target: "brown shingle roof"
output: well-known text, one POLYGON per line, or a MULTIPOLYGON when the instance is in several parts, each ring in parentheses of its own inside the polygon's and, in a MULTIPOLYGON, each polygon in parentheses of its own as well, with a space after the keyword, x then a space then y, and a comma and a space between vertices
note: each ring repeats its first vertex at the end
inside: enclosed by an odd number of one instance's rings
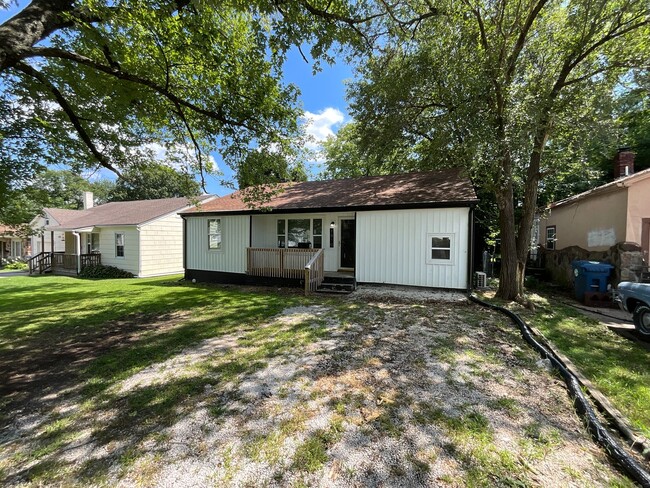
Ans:
POLYGON ((0 225, 0 236, 8 236, 6 237, 12 236, 15 234, 16 230, 13 226, 0 225))
MULTIPOLYGON (((101 205, 85 210, 46 209, 59 223, 61 228, 74 229, 95 226, 124 225, 138 225, 182 209, 193 203, 187 197, 119 202, 113 202, 101 205), (59 220, 60 216, 63 221, 59 220)), ((198 201, 202 202, 213 197, 210 195, 197 196, 198 201)), ((49 229, 54 230, 55 226, 49 229)))
MULTIPOLYGON (((435 171, 337 180, 314 181, 284 184, 282 192, 272 197, 268 203, 262 204, 266 208, 275 211, 307 209, 331 209, 381 207, 387 206, 404 208, 431 205, 457 204, 469 204, 477 201, 477 197, 470 181, 459 168, 435 171)), ((244 212, 254 210, 242 200, 242 195, 239 190, 230 195, 216 199, 189 210, 183 214, 214 212, 244 212)))
POLYGON ((84 212, 81 210, 76 210, 56 208, 44 208, 44 210, 62 226, 64 226, 69 222, 80 216, 84 212))

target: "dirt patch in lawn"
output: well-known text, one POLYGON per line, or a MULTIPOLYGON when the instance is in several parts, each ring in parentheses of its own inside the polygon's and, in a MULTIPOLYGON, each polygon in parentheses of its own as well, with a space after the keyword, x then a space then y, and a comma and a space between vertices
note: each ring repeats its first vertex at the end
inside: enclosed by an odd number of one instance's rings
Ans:
POLYGON ((66 330, 63 338, 60 331, 48 331, 24 344, 2 352, 0 356, 0 398, 2 398, 2 410, 16 413, 30 407, 45 408, 63 394, 69 395, 75 393, 80 385, 79 373, 96 358, 109 351, 129 347, 147 332, 163 333, 189 316, 189 312, 175 312, 160 316, 152 315, 131 316, 121 320, 111 322, 100 328, 85 329, 81 326, 66 330))
POLYGON ((426 301, 406 295, 364 292, 339 302, 327 300, 303 307, 294 307, 253 328, 232 331, 204 341, 119 380, 94 398, 70 397, 36 418, 18 417, 12 425, 18 430, 0 440, 0 478, 7 484, 85 484, 131 486, 533 486, 630 486, 591 440, 574 412, 561 380, 536 365, 537 358, 506 319, 453 296, 447 301, 426 301))

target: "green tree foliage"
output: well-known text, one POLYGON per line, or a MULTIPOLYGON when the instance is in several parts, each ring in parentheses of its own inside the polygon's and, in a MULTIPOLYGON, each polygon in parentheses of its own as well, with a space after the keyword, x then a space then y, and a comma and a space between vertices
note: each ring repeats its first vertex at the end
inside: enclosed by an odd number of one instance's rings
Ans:
POLYGON ((194 175, 179 171, 163 164, 152 163, 130 168, 124 172, 123 177, 118 179, 108 196, 108 201, 120 201, 143 200, 178 197, 190 197, 197 196, 202 192, 199 183, 194 179, 194 175))
POLYGON ((73 209, 83 209, 82 195, 84 191, 92 191, 95 204, 107 203, 114 188, 114 183, 109 180, 90 181, 80 175, 68 170, 44 170, 30 184, 22 186, 5 194, 6 198, 5 203, 0 209, 0 221, 15 225, 28 223, 46 207, 73 209))
POLYGON ((288 161, 286 156, 280 152, 274 151, 261 150, 247 155, 246 159, 239 165, 239 170, 237 176, 238 188, 243 189, 258 185, 274 184, 293 181, 307 181, 307 175, 306 170, 303 163, 296 161, 292 162, 288 161))
POLYGON ((374 138, 365 137, 369 134, 362 133, 362 129, 357 122, 353 121, 340 128, 336 136, 331 136, 322 143, 326 161, 326 167, 322 177, 336 179, 397 173, 411 170, 419 165, 417 161, 411 161, 408 152, 401 147, 390 147, 386 152, 384 143, 382 148, 364 146, 367 142, 374 138))
POLYGON ((567 172, 566 161, 574 161, 564 180, 585 173, 581 168, 589 152, 597 149, 583 142, 608 127, 595 108, 611 99, 613 90, 633 66, 645 66, 650 53, 649 6, 644 0, 555 2, 534 0, 519 2, 436 2, 439 14, 409 26, 396 26, 387 32, 380 45, 359 65, 357 81, 350 87, 351 110, 361 136, 360 148, 364 155, 375 148, 377 157, 395 151, 408 155, 412 166, 420 169, 454 165, 466 166, 483 192, 492 195, 496 206, 502 255, 499 295, 504 298, 517 298, 523 294, 523 278, 540 186, 549 190, 549 198, 558 192, 547 184, 549 177, 567 172))

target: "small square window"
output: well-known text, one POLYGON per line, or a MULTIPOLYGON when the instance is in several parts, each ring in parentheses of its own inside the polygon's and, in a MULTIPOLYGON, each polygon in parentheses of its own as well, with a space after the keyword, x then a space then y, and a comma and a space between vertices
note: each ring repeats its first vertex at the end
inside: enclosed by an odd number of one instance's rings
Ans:
POLYGON ((427 234, 427 262, 433 264, 452 264, 453 235, 449 234, 427 234))

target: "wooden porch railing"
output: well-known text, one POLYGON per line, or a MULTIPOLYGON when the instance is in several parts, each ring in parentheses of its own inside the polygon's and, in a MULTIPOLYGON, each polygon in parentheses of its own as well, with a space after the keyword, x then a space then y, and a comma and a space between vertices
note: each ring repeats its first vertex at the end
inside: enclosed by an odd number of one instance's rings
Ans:
POLYGON ((34 273, 41 274, 50 269, 52 265, 52 260, 50 252, 41 252, 32 257, 28 260, 29 272, 30 275, 34 273))
MULTIPOLYGON (((54 274, 57 270, 68 274, 77 274, 77 256, 73 254, 56 253, 48 252, 41 252, 28 260, 30 274, 36 273, 41 274, 51 270, 54 274)), ((101 264, 101 254, 97 253, 90 254, 80 254, 81 269, 88 266, 101 264)))
POLYGON ((254 276, 280 278, 305 279, 305 290, 315 291, 324 278, 324 255, 322 249, 284 248, 247 248, 247 274, 254 276))
POLYGON ((313 257, 305 266, 305 294, 308 295, 312 292, 316 291, 324 279, 324 256, 323 249, 319 249, 317 253, 313 257))

